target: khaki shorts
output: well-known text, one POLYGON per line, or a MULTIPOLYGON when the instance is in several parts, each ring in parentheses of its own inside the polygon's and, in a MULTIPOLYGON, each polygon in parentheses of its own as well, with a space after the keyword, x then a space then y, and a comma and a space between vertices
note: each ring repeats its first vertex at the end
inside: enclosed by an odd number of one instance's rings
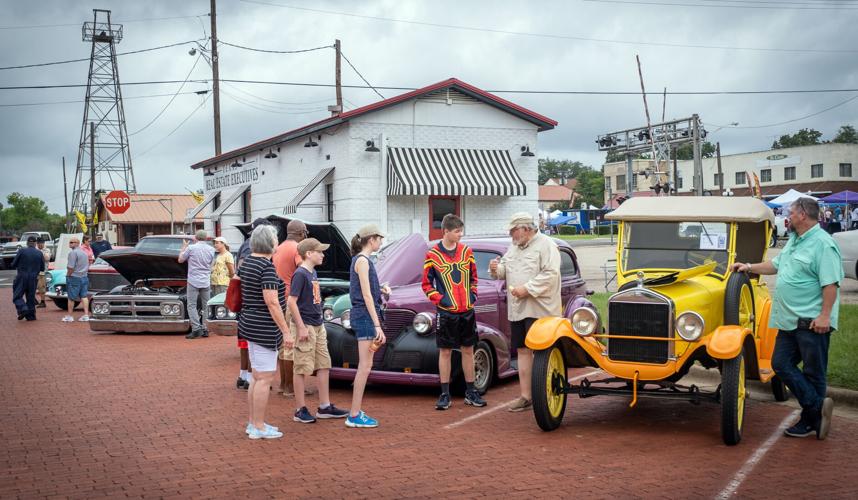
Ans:
MULTIPOLYGON (((284 342, 278 354, 278 358, 281 360, 293 361, 293 348, 287 348, 285 344, 285 335, 284 337, 284 342)), ((289 326, 290 330, 290 333, 294 338, 295 334, 295 330, 293 330, 294 326, 291 321, 291 314, 287 306, 283 311, 284 317, 286 322, 289 326)))
MULTIPOLYGON (((296 375, 311 375, 317 370, 331 368, 331 359, 328 351, 326 330, 324 325, 317 326, 307 325, 309 333, 309 339, 303 342, 296 342, 293 352, 293 373, 296 375)), ((289 328, 293 328, 297 336, 297 327, 292 323, 289 328)))
POLYGON ((37 284, 36 293, 39 294, 44 295, 46 292, 46 280, 45 276, 42 272, 38 277, 37 284))

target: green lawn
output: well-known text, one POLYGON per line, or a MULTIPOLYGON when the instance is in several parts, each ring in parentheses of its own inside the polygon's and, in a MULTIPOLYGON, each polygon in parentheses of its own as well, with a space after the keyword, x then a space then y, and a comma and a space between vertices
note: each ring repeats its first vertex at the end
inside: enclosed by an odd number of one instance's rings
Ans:
MULTIPOLYGON (((829 354, 828 377, 830 385, 849 389, 858 390, 858 305, 840 305, 839 329, 832 336, 829 354)), ((607 301, 611 293, 596 293, 589 298, 597 307, 601 318, 606 318, 607 308, 607 301)))
POLYGON ((609 240, 611 235, 602 235, 602 236, 590 234, 564 235, 555 234, 551 236, 553 237, 568 241, 583 240, 600 239, 604 239, 609 240))

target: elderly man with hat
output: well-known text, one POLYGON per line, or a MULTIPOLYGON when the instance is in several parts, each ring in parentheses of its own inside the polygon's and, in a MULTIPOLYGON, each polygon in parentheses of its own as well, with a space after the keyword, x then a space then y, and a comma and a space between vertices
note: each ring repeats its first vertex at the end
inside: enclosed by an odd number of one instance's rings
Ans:
POLYGON ((13 283, 13 302, 17 308, 18 320, 26 319, 28 322, 36 319, 35 309, 36 305, 36 287, 39 274, 45 270, 45 264, 42 252, 36 248, 36 237, 30 236, 27 240, 26 246, 17 252, 10 266, 18 271, 13 283))
POLYGON ((517 349, 518 370, 521 395, 508 409, 513 412, 524 411, 532 407, 531 377, 533 358, 533 352, 525 346, 525 339, 528 331, 535 321, 541 317, 561 315, 560 274, 560 255, 556 244, 547 236, 540 233, 532 215, 522 212, 513 215, 508 225, 508 230, 512 240, 512 244, 502 258, 497 258, 491 261, 489 271, 494 278, 506 280, 508 297, 508 317, 510 325, 512 347, 517 349))
MULTIPOLYGON (((278 246, 272 259, 277 274, 284 281, 287 298, 290 292, 291 281, 296 268, 301 264, 302 260, 298 252, 298 244, 307 238, 309 233, 306 224, 300 220, 294 219, 287 224, 287 238, 278 246)), ((288 397, 294 393, 293 382, 293 351, 284 345, 278 355, 280 372, 280 393, 288 397)), ((285 319, 288 324, 291 319, 291 315, 287 307, 284 311, 285 319)))

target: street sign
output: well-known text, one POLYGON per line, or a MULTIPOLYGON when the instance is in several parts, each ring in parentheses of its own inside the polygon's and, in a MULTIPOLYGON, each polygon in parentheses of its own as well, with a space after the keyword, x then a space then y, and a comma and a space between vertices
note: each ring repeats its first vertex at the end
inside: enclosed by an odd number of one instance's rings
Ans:
POLYGON ((122 214, 130 208, 131 202, 129 195, 124 191, 120 190, 111 191, 105 198, 104 201, 105 208, 112 214, 117 215, 122 214))

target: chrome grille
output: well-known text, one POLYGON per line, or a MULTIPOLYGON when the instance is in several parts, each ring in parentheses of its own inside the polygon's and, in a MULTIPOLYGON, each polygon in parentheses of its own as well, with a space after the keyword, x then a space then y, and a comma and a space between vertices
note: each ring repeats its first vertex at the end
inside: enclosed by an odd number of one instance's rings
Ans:
POLYGON ((148 318, 159 318, 183 320, 185 318, 184 309, 184 304, 176 297, 154 297, 150 298, 122 296, 114 299, 104 300, 99 296, 98 302, 108 302, 110 306, 110 310, 109 314, 98 317, 105 318, 115 317, 122 318, 133 318, 137 317, 148 318), (160 310, 161 302, 178 302, 182 304, 182 310, 178 316, 162 316, 160 310))
MULTIPOLYGON (((622 297, 608 303, 608 314, 609 318, 608 333, 612 336, 634 336, 660 338, 672 338, 671 304, 659 298, 644 298, 638 295, 628 297, 632 300, 626 301, 627 297, 622 297)), ((609 338, 608 343, 608 355, 611 360, 660 364, 667 362, 672 352, 673 342, 609 338)))
MULTIPOLYGON (((387 343, 394 341, 403 330, 411 325, 416 314, 413 311, 405 309, 387 309, 384 313, 383 329, 387 343)), ((384 354, 386 351, 386 345, 384 345, 373 355, 373 366, 380 366, 383 364, 384 354)))

